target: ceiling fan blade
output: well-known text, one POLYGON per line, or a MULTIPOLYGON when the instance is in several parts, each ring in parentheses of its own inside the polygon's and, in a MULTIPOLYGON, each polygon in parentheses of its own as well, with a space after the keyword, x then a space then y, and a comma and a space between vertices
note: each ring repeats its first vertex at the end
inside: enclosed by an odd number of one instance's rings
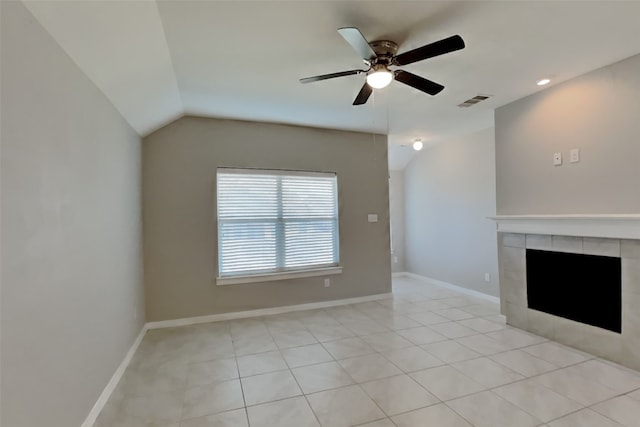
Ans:
POLYGON ((412 73, 401 70, 394 71, 395 80, 410 86, 431 95, 435 95, 444 89, 444 86, 441 85, 432 81, 416 75, 412 73))
POLYGON ((353 105, 361 105, 365 104, 373 91, 373 89, 365 82, 363 86, 357 95, 353 103, 353 105))
POLYGON ((403 53, 396 56, 393 60, 393 64, 398 65, 405 65, 458 50, 463 49, 465 46, 464 40, 459 35, 455 35, 438 41, 403 53))
POLYGON ((328 74, 309 77, 300 79, 300 83, 309 83, 324 80, 340 77, 359 74, 367 71, 363 70, 350 70, 346 71, 328 74))
POLYGON ((371 60, 377 57, 375 51, 371 47, 366 39, 358 29, 354 27, 346 27, 338 29, 338 31, 340 34, 352 47, 363 59, 367 60, 371 60))

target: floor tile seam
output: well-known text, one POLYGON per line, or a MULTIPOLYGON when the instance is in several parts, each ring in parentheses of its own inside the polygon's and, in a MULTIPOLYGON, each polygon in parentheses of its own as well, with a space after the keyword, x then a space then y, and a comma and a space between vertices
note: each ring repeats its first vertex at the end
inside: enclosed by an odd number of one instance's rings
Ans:
POLYGON ((370 399, 373 403, 381 412, 385 417, 390 417, 390 415, 386 413, 380 405, 367 392, 362 385, 365 383, 361 384, 355 384, 362 392, 366 396, 370 399))
POLYGON ((530 378, 542 375, 559 370, 564 368, 557 365, 553 363, 538 357, 529 353, 525 353, 533 358, 552 365, 554 369, 540 373, 532 375, 526 375, 519 372, 498 360, 495 360, 494 357, 500 355, 508 353, 519 350, 520 351, 524 351, 521 349, 514 349, 512 350, 508 350, 501 352, 485 356, 486 357, 503 366, 510 369, 515 372, 520 374, 528 378, 530 378))
MULTIPOLYGON (((451 368, 471 382, 474 383, 483 388, 484 389, 480 391, 484 391, 490 388, 474 379, 465 373, 456 368, 450 363, 445 363, 445 364, 411 372, 410 376, 419 372, 445 367, 446 366, 451 368)), ((476 392, 472 393, 467 394, 469 395, 477 393, 476 392)), ((467 359, 470 360, 476 360, 474 359, 467 359)), ((415 378, 414 381, 418 381, 415 378)), ((453 363, 458 363, 457 361, 453 363)), ((451 398, 447 400, 452 400, 451 398)), ((432 393, 434 392, 429 391, 432 393)), ((499 387, 501 386, 496 386, 499 387)))
MULTIPOLYGON (((582 352, 580 350, 574 351, 574 348, 566 346, 570 349, 565 351, 573 352, 581 356, 587 357, 584 359, 567 365, 561 366, 561 368, 570 367, 589 361, 594 360, 605 360, 599 357, 582 352)), ((541 343, 532 344, 518 349, 524 351, 533 356, 546 361, 557 366, 556 364, 541 357, 531 353, 525 349, 548 343, 558 344, 562 345, 558 341, 549 340, 541 343)))
MULTIPOLYGON (((389 357, 384 354, 384 352, 378 352, 379 355, 385 359, 399 370, 406 375, 408 375, 411 373, 420 371, 426 369, 431 369, 429 368, 420 369, 413 371, 407 372, 403 369, 397 364, 392 361, 389 357)), ((436 357, 437 356, 432 355, 426 351, 427 350, 421 349, 426 352, 437 360, 441 361, 442 360, 436 357)), ((388 352, 399 351, 410 347, 405 347, 407 348, 403 348, 394 350, 386 351, 388 352)), ((416 345, 415 347, 420 348, 420 347, 416 345)), ((436 367, 438 366, 434 366, 434 368, 436 367)))
MULTIPOLYGON (((383 353, 378 351, 374 351, 374 353, 371 353, 343 358, 336 358, 327 351, 333 359, 332 361, 313 363, 315 364, 306 365, 294 368, 289 368, 294 376, 293 369, 306 368, 304 367, 314 366, 326 363, 337 362, 343 371, 351 378, 354 383, 351 385, 359 384, 363 384, 367 382, 375 381, 379 379, 389 378, 394 376, 407 375, 403 370, 386 357, 383 353), (384 359, 390 363, 402 373, 383 377, 375 380, 370 380, 361 382, 356 380, 344 367, 340 362, 345 360, 358 358, 363 357, 371 356, 374 355, 380 355, 384 359)), ((285 358, 285 363, 287 363, 286 360, 285 358)))
MULTIPOLYGON (((459 399, 466 397, 472 396, 474 394, 480 393, 482 392, 478 392, 469 395, 454 399, 452 399, 447 402, 443 402, 444 405, 465 421, 472 427, 475 426, 475 425, 472 420, 469 419, 459 412, 454 408, 447 403, 450 402, 454 400, 459 399)), ((498 396, 496 396, 500 398, 502 397, 498 396)))
MULTIPOLYGON (((522 407, 518 404, 512 402, 495 392, 496 389, 509 385, 513 385, 513 384, 527 380, 527 378, 521 380, 509 383, 504 384, 499 386, 490 388, 484 391, 490 391, 501 399, 506 401, 544 424, 548 423, 563 417, 587 408, 587 406, 570 398, 570 397, 563 395, 556 391, 548 388, 550 390, 558 394, 576 404, 580 406, 579 408, 566 414, 560 416, 551 420, 547 421, 540 420, 536 415, 531 413, 527 409, 522 407)), ((539 384, 543 386, 545 385, 539 384)))
POLYGON ((600 402, 592 405, 586 406, 585 406, 577 410, 558 417, 546 422, 548 424, 577 413, 578 412, 583 411, 586 409, 588 409, 592 411, 615 424, 615 426, 626 427, 621 424, 607 416, 599 412, 592 408, 592 406, 596 405, 604 402, 600 402))
POLYGON ((234 358, 238 376, 238 380, 240 385, 240 389, 244 406, 243 409, 244 409, 245 417, 247 422, 247 426, 251 427, 250 426, 250 422, 249 419, 244 390, 244 388, 243 384, 241 380, 242 378, 240 375, 240 371, 237 356, 234 358))
MULTIPOLYGON (((592 410, 602 416, 615 422, 619 424, 616 420, 611 419, 611 418, 595 409, 595 406, 597 406, 611 401, 617 399, 621 397, 626 397, 627 393, 623 394, 622 394, 614 396, 598 402, 593 403, 585 407, 592 410)), ((629 399, 631 399, 635 402, 636 402, 640 403, 634 399, 629 397, 629 399)))
POLYGON ((597 356, 592 355, 591 359, 584 361, 580 363, 585 363, 592 360, 596 360, 600 361, 608 366, 633 375, 640 378, 640 371, 620 364, 610 360, 597 356))
MULTIPOLYGON (((632 390, 625 393, 625 395, 630 395, 636 392, 640 392, 640 387, 637 388, 632 390)), ((640 399, 632 398, 634 397, 628 396, 632 399, 640 403, 640 399)))
POLYGON ((292 332, 296 332, 303 331, 312 334, 312 333, 306 326, 301 329, 300 328, 294 329, 283 330, 277 331, 273 331, 269 328, 267 328, 270 334, 286 334, 292 332))
MULTIPOLYGON (((510 346, 513 344, 507 344, 492 337, 489 334, 501 331, 491 331, 486 333, 478 333, 473 335, 469 335, 464 337, 452 338, 453 340, 457 340, 474 336, 478 336, 481 335, 486 337, 500 345, 505 345, 510 346)), ((515 350, 521 350, 525 348, 549 342, 555 342, 547 339, 546 341, 520 346, 511 347, 506 350, 502 350, 498 352, 485 355, 486 356, 502 353, 515 350)), ((473 350, 473 349, 465 345, 467 347, 473 350)), ((465 343, 459 343, 463 345, 465 343)))
POLYGON ((393 426, 397 426, 391 419, 390 417, 385 415, 385 417, 376 419, 375 420, 367 421, 363 423, 356 424, 349 427, 360 427, 365 426, 369 424, 381 421, 388 420, 392 423, 393 426))
MULTIPOLYGON (((557 367, 555 369, 537 374, 528 376, 521 374, 496 360, 491 359, 492 354, 488 356, 482 356, 457 362, 449 363, 440 366, 450 366, 462 375, 474 382, 482 386, 487 390, 493 390, 507 385, 529 380, 534 380, 544 375, 550 374, 554 372, 560 371, 568 367, 557 367), (452 364, 456 363, 465 362, 468 360, 475 360, 482 357, 487 358, 524 377, 516 380, 512 381, 493 387, 488 387, 482 384, 470 377, 466 373, 461 371, 452 364)), ((536 381, 537 384, 562 396, 584 407, 587 407, 585 405, 572 399, 568 396, 562 394, 545 385, 538 381, 536 381)), ((629 394, 640 389, 640 386, 637 390, 633 390, 629 392, 625 392, 616 396, 617 398, 621 395, 629 394)), ((422 370, 438 368, 438 366, 434 366, 433 368, 427 368, 422 370)), ((498 354, 505 353, 513 350, 509 350, 498 354)), ((587 378, 588 380, 593 381, 592 379, 587 378)), ((615 391, 608 387, 609 390, 615 391)), ((585 378, 581 374, 580 377, 585 378)), ((476 393, 472 393, 468 395, 475 394, 476 393)), ((599 402, 595 404, 602 403, 603 402, 599 402)), ((599 383, 598 383, 600 385, 604 385, 599 383)))
MULTIPOLYGON (((301 369, 324 364, 336 362, 340 366, 342 367, 341 363, 340 365, 340 360, 346 360, 344 359, 337 359, 332 357, 334 356, 330 356, 334 359, 333 360, 321 362, 314 363, 295 367, 290 367, 289 369, 293 372, 294 369, 301 369)), ((359 356, 353 356, 356 357, 361 357, 359 356)))
MULTIPOLYGON (((372 380, 365 381, 360 383, 356 383, 356 385, 363 386, 366 384, 397 377, 401 377, 405 376, 412 380, 413 382, 432 396, 436 398, 438 402, 430 404, 420 408, 414 409, 410 411, 405 412, 410 412, 414 410, 421 409, 425 407, 432 406, 439 403, 444 403, 444 401, 437 396, 420 383, 410 375, 406 373, 400 373, 402 374, 397 374, 384 377, 372 380)), ((388 414, 383 410, 387 417, 396 416, 396 414, 392 415, 388 414)), ((363 389, 363 390, 373 401, 373 398, 363 389)))
MULTIPOLYGON (((577 401, 569 396, 563 394, 540 382, 536 381, 538 385, 556 393, 569 400, 581 406, 581 409, 589 408, 591 409, 592 407, 625 395, 634 392, 624 392, 617 394, 613 396, 597 402, 587 405, 577 401)), ((556 372, 565 368, 560 368, 553 371, 547 372, 530 377, 525 378, 498 386, 486 389, 491 391, 504 386, 513 384, 536 378, 549 373, 556 372)), ((610 390, 616 392, 610 388, 606 387, 610 390)), ((599 385, 603 384, 598 383, 599 385)))
MULTIPOLYGON (((371 380, 363 381, 359 381, 354 377, 340 364, 340 360, 347 360, 348 358, 337 360, 338 363, 342 368, 351 378, 355 382, 353 383, 358 385, 389 378, 404 375, 408 375, 401 369, 395 365, 390 361, 384 357, 384 355, 380 353, 375 353, 378 354, 390 363, 400 371, 400 374, 396 374, 385 376, 371 380)), ((352 358, 371 356, 372 354, 367 355, 359 356, 355 356, 352 358)))
MULTIPOLYGON (((452 364, 448 365, 450 366, 464 376, 476 383, 486 388, 483 391, 496 389, 503 386, 530 379, 514 371, 507 367, 506 368, 518 375, 522 377, 511 381, 506 382, 496 386, 488 386, 471 377, 467 374, 452 364)), ((467 361, 462 361, 460 362, 454 362, 457 363, 463 363, 467 361)), ((484 356, 487 358, 489 357, 484 356)))
MULTIPOLYGON (((506 383, 496 387, 488 388, 484 391, 492 391, 496 395, 502 399, 517 407, 523 411, 527 413, 536 419, 540 420, 536 415, 531 413, 526 409, 515 403, 508 400, 494 391, 505 386, 511 385, 528 380, 530 378, 526 378, 514 382, 506 383)), ((549 390, 578 405, 579 408, 571 412, 548 421, 539 420, 544 424, 548 423, 568 415, 572 413, 577 412, 584 409, 590 407, 575 400, 568 396, 562 394, 539 383, 537 384, 549 390)))
MULTIPOLYGON (((316 339, 318 343, 335 341, 342 339, 351 338, 354 336, 339 338, 332 338, 328 340, 321 341, 313 332, 310 332, 312 336, 316 339)), ((350 330, 349 332, 351 332, 350 330)))
MULTIPOLYGON (((568 372, 590 382, 594 382, 600 386, 612 391, 618 393, 618 391, 605 384, 602 383, 594 379, 576 372, 568 372)), ((548 374, 574 367, 587 361, 581 361, 570 365, 565 366, 546 372, 534 375, 528 378, 536 378, 548 374)), ((618 396, 634 392, 635 391, 640 390, 640 387, 631 391, 625 391, 618 394, 615 396, 618 396)), ((599 360, 599 358, 589 359, 592 360, 599 360)))
MULTIPOLYGON (((186 418, 182 418, 178 421, 178 425, 180 425, 181 426, 183 422, 188 421, 194 420, 196 419, 209 417, 227 413, 243 409, 246 409, 246 406, 242 406, 237 408, 227 409, 226 410, 213 413, 210 414, 200 415, 193 417, 186 418)), ((248 420, 247 418, 247 422, 248 424, 248 420)))
MULTIPOLYGON (((473 393, 466 395, 460 396, 455 398, 446 400, 446 401, 442 400, 439 402, 432 404, 419 408, 406 411, 387 417, 392 418, 404 415, 430 407, 442 404, 444 405, 453 412, 460 417, 465 421, 469 423, 471 427, 475 425, 470 421, 468 420, 449 406, 448 407, 447 402, 458 399, 470 396, 474 394, 481 393, 480 392, 473 393)), ((432 426, 435 427, 440 427, 438 426, 432 426)), ((485 391, 487 390, 482 390, 485 391)))
POLYGON ((280 397, 275 399, 264 401, 247 405, 245 401, 245 403, 244 407, 249 408, 266 404, 283 401, 289 399, 304 396, 304 392, 300 389, 300 393, 298 394, 293 395, 284 397, 280 397))
POLYGON ((303 344, 293 346, 281 347, 276 344, 277 351, 278 350, 285 350, 303 347, 306 346, 317 344, 319 344, 319 342, 317 340, 314 342, 303 344))
MULTIPOLYGON (((336 340, 323 342, 318 343, 336 360, 344 359, 346 358, 338 358, 333 355, 325 345, 325 344, 338 341, 356 338, 360 339, 362 341, 368 346, 375 352, 377 352, 376 350, 363 340, 361 336, 355 336, 353 337, 341 338, 336 340)), ((349 356, 352 357, 358 357, 356 356, 349 356)), ((366 353, 369 354, 371 353, 366 353)), ((367 354, 362 354, 365 355, 367 354)))
POLYGON ((250 375, 240 376, 239 379, 246 379, 255 376, 272 373, 285 371, 290 369, 288 366, 287 367, 258 373, 250 375))
POLYGON ((296 369, 306 368, 309 367, 316 366, 328 363, 337 362, 339 363, 339 359, 336 359, 329 353, 333 360, 326 361, 322 362, 317 362, 294 367, 290 366, 285 357, 283 356, 284 361, 285 359, 285 364, 287 364, 288 368, 292 373, 293 375, 293 370, 296 369))
MULTIPOLYGON (((515 345, 515 343, 510 343, 508 344, 502 341, 492 337, 490 334, 494 334, 498 332, 502 332, 510 329, 505 328, 501 330, 495 331, 491 331, 484 333, 480 333, 495 341, 502 345, 515 345)), ((536 345, 543 344, 547 342, 552 342, 549 339, 535 334, 531 334, 544 339, 544 341, 523 345, 517 345, 512 349, 519 349, 536 345)), ((517 328, 513 328, 517 331, 519 331, 528 332, 517 328)))
MULTIPOLYGON (((574 364, 561 367, 560 367, 556 370, 567 368, 571 366, 577 365, 578 364, 583 363, 587 360, 583 361, 577 362, 574 364)), ((543 374, 536 375, 531 377, 527 377, 519 380, 519 381, 523 381, 527 379, 535 377, 540 375, 544 375, 545 373, 541 373, 543 374)), ((521 347, 517 347, 520 348, 525 348, 531 346, 540 344, 541 343, 537 343, 535 344, 531 344, 527 346, 521 347)), ((625 393, 623 394, 628 394, 633 392, 633 390, 625 393)), ((488 357, 491 355, 481 355, 483 356, 479 356, 479 357, 486 356, 484 357, 488 357)), ((597 402, 599 403, 595 403, 594 405, 596 405, 603 402, 597 402)), ((495 331, 491 331, 486 333, 484 334, 487 334, 495 331)), ((537 357, 538 356, 532 355, 530 356, 535 357, 537 357)), ((596 360, 602 360, 598 358, 597 358, 596 360)), ((595 360, 593 359, 587 359, 590 360, 595 360)), ((612 397, 611 399, 615 398, 616 397, 612 397)), ((506 350, 509 351, 513 351, 511 350, 506 350)), ((554 371, 549 371, 549 372, 553 372, 554 371)), ((234 353, 235 355, 235 351, 234 349, 234 353)), ((380 352, 378 351, 378 353, 382 353, 380 352)), ((499 354, 501 353, 497 353, 495 354, 499 354)), ((501 363, 499 362, 495 361, 498 363, 501 363)), ((321 341, 320 344, 322 344, 321 341)), ((119 403, 122 404, 122 403, 123 402, 119 403)), ((493 337, 488 337, 491 338, 493 337)), ((505 352, 500 352, 503 353, 505 352)), ((331 356, 333 357, 332 354, 331 356)), ((497 386, 500 387, 502 386, 497 386)), ((618 397, 620 396, 615 396, 618 397)), ((427 326, 426 324, 425 326, 427 326)), ((553 342, 552 340, 551 342, 553 342)), ((460 344, 462 344, 461 342, 460 344)), ((213 360, 215 360, 214 358, 213 360)), ((543 358, 542 360, 544 360, 543 358)), ((508 368, 507 366, 506 368, 508 368)), ((384 355, 383 356, 384 358, 384 355)), ((434 356, 435 358, 435 355, 434 356)))
MULTIPOLYGON (((431 327, 429 326, 437 325, 450 322, 450 320, 446 319, 442 321, 438 321, 430 323, 423 323, 420 321, 416 319, 410 318, 413 320, 417 322, 422 326, 431 327)), ((412 328, 408 328, 406 329, 410 329, 412 328)))
MULTIPOLYGON (((443 361, 444 364, 449 365, 460 362, 470 360, 474 360, 483 357, 488 357, 470 348, 463 345, 466 348, 471 351, 474 351, 478 355, 469 358, 458 361, 450 362, 445 361, 424 347, 429 346, 433 344, 437 344, 442 343, 446 341, 438 341, 430 343, 417 345, 420 349, 421 348, 429 354, 439 360, 443 361)), ((450 339, 446 340, 455 342, 460 345, 463 343, 459 343, 455 340, 450 339)))
MULTIPOLYGON (((298 379, 293 372, 292 368, 289 367, 289 370, 296 383, 298 387, 301 392, 304 399, 314 416, 319 426, 323 426, 322 425, 318 416, 313 409, 313 408, 307 397, 307 394, 304 393, 304 390, 301 385, 298 379)), ((286 360, 283 355, 283 359, 285 360, 285 364, 289 366, 287 361, 286 360)))
MULTIPOLYGON (((225 412, 246 408, 246 402, 244 394, 244 388, 240 377, 233 379, 229 380, 225 380, 215 381, 210 383, 197 386, 190 387, 186 387, 183 389, 184 393, 179 424, 183 421, 198 418, 215 415, 225 412), (212 385, 227 382, 232 381, 238 381, 242 395, 243 407, 234 408, 199 416, 187 418, 183 418, 186 399, 186 392, 193 389, 198 388, 207 387, 212 385)), ((248 422, 248 413, 247 415, 247 424, 248 422)), ((237 366, 237 360, 236 362, 236 368, 237 366)))

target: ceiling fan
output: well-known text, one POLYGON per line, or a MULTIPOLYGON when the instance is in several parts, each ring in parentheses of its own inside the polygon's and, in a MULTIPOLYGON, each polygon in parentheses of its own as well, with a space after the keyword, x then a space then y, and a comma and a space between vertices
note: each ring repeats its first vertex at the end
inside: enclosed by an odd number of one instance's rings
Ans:
POLYGON ((444 89, 442 85, 409 72, 402 70, 390 70, 389 67, 406 65, 465 48, 463 39, 458 34, 397 55, 398 46, 395 42, 387 40, 368 42, 359 30, 353 26, 337 29, 341 35, 363 59, 364 63, 370 68, 366 70, 351 70, 299 79, 301 83, 308 83, 340 77, 366 73, 368 78, 354 100, 353 105, 362 105, 366 103, 374 88, 382 88, 387 86, 393 79, 431 95, 435 95, 444 89))

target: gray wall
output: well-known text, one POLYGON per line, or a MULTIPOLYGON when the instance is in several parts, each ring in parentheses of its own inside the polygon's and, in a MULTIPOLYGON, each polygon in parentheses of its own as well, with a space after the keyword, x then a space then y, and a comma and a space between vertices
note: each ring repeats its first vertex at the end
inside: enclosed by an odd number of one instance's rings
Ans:
POLYGON ((361 296, 390 292, 389 211, 387 159, 387 141, 385 136, 261 123, 185 117, 143 139, 143 190, 145 279, 148 320, 161 320, 361 296), (331 171, 338 174, 339 198, 340 256, 344 269, 341 275, 330 276, 332 286, 324 288, 323 277, 319 277, 227 286, 215 286, 217 267, 215 173, 218 166, 331 171), (367 213, 378 213, 379 223, 367 223, 367 213))
POLYGON ((579 214, 636 213, 640 212, 640 101, 640 54, 625 60, 589 73, 496 109, 497 214, 579 214), (569 164, 569 150, 579 147, 581 156, 580 163, 569 164), (564 163, 560 168, 552 164, 553 152, 562 152, 564 163))
POLYGON ((390 211, 390 219, 392 255, 392 273, 405 271, 404 249, 405 243, 405 231, 404 227, 405 213, 405 196, 404 198, 405 184, 404 171, 389 171, 389 189, 390 211))
POLYGON ((494 296, 498 295, 497 237, 494 223, 486 218, 495 214, 495 163, 494 130, 491 128, 465 136, 446 141, 422 152, 410 162, 405 171, 405 261, 408 272, 439 280, 494 296), (491 276, 490 282, 485 282, 484 275, 488 272, 491 276))
POLYGON ((1 26, 2 96, 1 100, 2 142, 1 177, 2 230, 1 361, 2 427, 73 427, 82 423, 140 331, 144 321, 141 251, 140 196, 140 139, 101 93, 72 62, 20 3, 3 1, 1 26))

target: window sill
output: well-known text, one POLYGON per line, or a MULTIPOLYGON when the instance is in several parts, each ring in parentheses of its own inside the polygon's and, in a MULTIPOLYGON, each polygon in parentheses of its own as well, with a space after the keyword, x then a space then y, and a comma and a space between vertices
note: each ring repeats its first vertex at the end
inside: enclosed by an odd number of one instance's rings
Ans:
POLYGON ((296 271, 276 273, 255 275, 239 276, 221 278, 221 277, 216 278, 215 284, 218 286, 223 286, 241 284, 264 282, 309 277, 331 275, 342 274, 342 269, 341 265, 336 267, 331 267, 296 271))

